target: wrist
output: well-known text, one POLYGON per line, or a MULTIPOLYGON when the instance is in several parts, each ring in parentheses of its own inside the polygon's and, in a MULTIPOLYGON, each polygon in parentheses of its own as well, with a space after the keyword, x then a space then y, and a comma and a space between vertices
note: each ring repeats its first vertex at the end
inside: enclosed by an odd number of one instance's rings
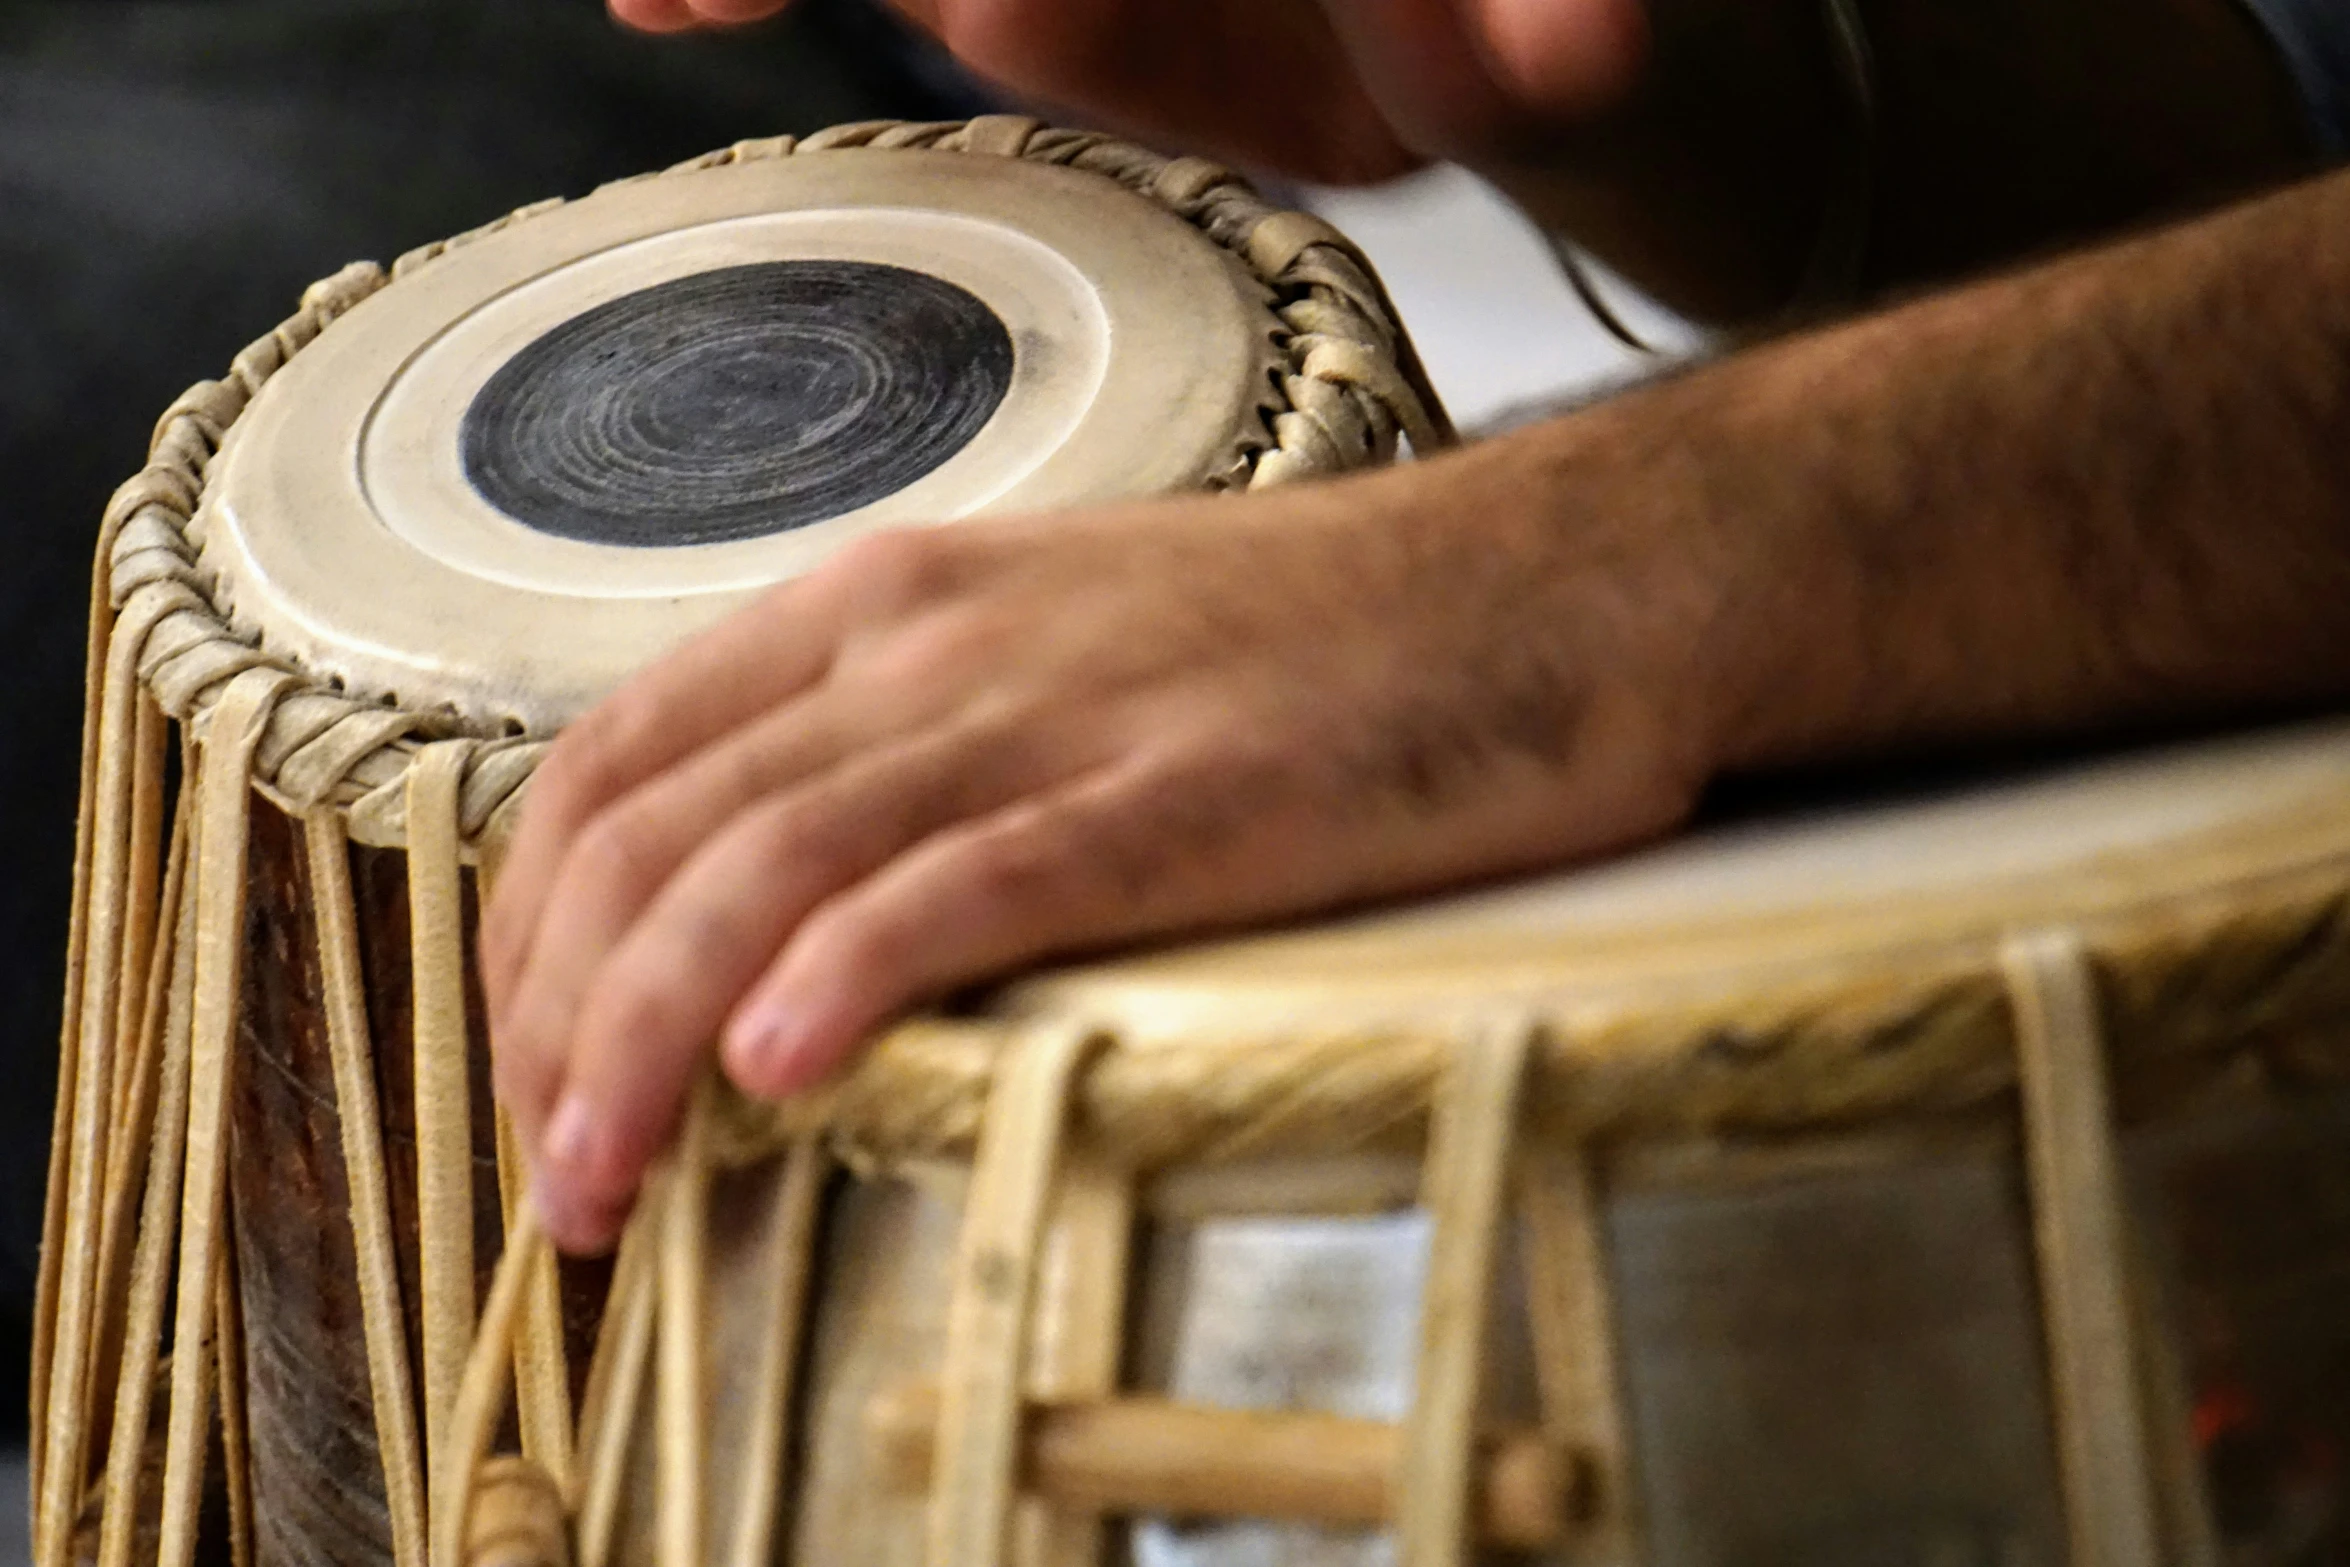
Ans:
POLYGON ((1827 388, 1864 378, 1874 347, 1840 332, 1757 351, 1516 433, 1477 450, 1492 470, 1476 509, 1515 521, 1530 537, 1518 547, 1555 588, 1554 621, 1601 631, 1588 655, 1649 688, 1700 779, 1801 761, 1862 743, 1896 700, 1882 685, 1887 650, 1876 645, 1907 579, 1870 545, 1869 501, 1854 487, 1852 423, 1820 408, 1827 388))
POLYGON ((1522 429, 1425 467, 1423 510, 1441 521, 1453 544, 1497 562, 1486 574, 1504 586, 1498 613, 1503 635, 1539 649, 1541 661, 1589 685, 1594 706, 1643 715, 1632 728, 1662 773, 1683 780, 1691 793, 1741 761, 1756 714, 1750 711, 1757 648, 1776 640, 1762 633, 1762 611, 1778 590, 1755 592, 1775 568, 1752 534, 1733 526, 1707 496, 1704 475, 1683 460, 1676 421, 1609 404, 1522 429))

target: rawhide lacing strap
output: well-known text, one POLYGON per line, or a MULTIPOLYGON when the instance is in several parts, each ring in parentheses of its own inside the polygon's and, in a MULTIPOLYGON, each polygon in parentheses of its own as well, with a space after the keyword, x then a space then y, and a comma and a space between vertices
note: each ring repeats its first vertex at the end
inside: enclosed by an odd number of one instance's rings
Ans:
POLYGON ((206 1351, 218 1326, 218 1277, 226 1248, 228 1116, 244 958, 251 758, 288 677, 274 669, 252 669, 231 680, 200 741, 196 814, 194 963, 188 1120, 180 1229, 180 1251, 158 1567, 189 1567, 194 1559, 209 1427, 207 1384, 216 1357, 206 1351))
POLYGON ((1480 1387, 1498 1252, 1504 1226, 1520 1103, 1536 1029, 1530 1020, 1512 1017, 1469 1040, 1439 1089, 1428 1145, 1422 1195, 1432 1226, 1420 1320, 1414 1396, 1405 1426, 1397 1504, 1399 1567, 1462 1567, 1471 1559, 1473 1467, 1480 1387))
POLYGON ((2025 1140, 2059 1462, 2072 1562, 2078 1567, 2119 1567, 2162 1559, 2149 1426, 2136 1341, 2130 1230, 2119 1150, 2109 1099, 2095 979, 2082 943, 2072 931, 2053 930, 2012 936, 2001 953, 2016 1029, 2025 1140))
POLYGON ((343 818, 330 807, 319 807, 304 817, 303 829, 320 950, 322 993, 351 1208, 375 1433, 383 1470, 395 1567, 425 1567, 425 1474, 398 1276, 389 1183, 370 1041, 358 922, 343 818))

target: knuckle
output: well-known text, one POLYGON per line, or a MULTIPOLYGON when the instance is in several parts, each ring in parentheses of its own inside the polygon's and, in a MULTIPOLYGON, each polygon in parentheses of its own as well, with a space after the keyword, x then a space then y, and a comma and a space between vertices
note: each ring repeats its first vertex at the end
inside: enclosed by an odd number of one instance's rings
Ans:
POLYGON ((991 618, 966 612, 937 611, 895 630, 867 658, 867 675, 877 683, 915 692, 969 687, 979 672, 997 668, 1012 641, 991 618))
POLYGON ((807 967, 849 988, 867 991, 892 988, 897 976, 906 971, 919 938, 905 912, 864 900, 853 900, 822 908, 810 917, 795 944, 807 967))
POLYGON ((583 1048, 602 1056, 608 1066, 626 1062, 636 1068, 649 1059, 652 1048, 673 1025, 688 988, 683 976, 654 964, 625 959, 610 963, 592 984, 582 1004, 583 1048))
POLYGON ((532 785, 534 804, 564 814, 587 809, 624 787, 628 777, 628 759, 640 753, 664 731, 666 719, 658 704, 624 688, 589 710, 563 732, 539 768, 532 785))
POLYGON ((664 997, 664 1005, 683 1011, 710 1004, 713 990, 734 984, 764 956, 764 924, 754 903, 739 898, 723 901, 702 900, 684 908, 665 911, 657 925, 633 940, 623 955, 625 970, 643 990, 664 997))
POLYGON ((594 733, 585 726, 593 723, 592 715, 579 721, 581 726, 565 733, 544 759, 530 782, 526 808, 531 823, 541 828, 565 829, 590 813, 611 785, 613 774, 608 755, 594 733))
POLYGON ((1065 887, 1082 861, 1081 845, 1069 813, 1048 805, 1017 812, 1009 823, 976 836, 949 866, 949 875, 963 897, 1000 912, 1052 896, 1065 887))
POLYGON ((853 824, 858 802, 839 798, 828 789, 807 796, 778 799, 760 808, 749 828, 743 850, 749 858, 779 878, 788 875, 793 881, 832 884, 853 874, 859 867, 853 824))
POLYGON ((574 852, 578 890, 590 896, 641 894, 657 881, 662 870, 654 834, 640 816, 626 811, 614 811, 597 818, 581 833, 574 852))
POLYGON ((928 867, 918 884, 905 889, 903 918, 932 930, 966 930, 989 924, 1018 929, 1053 920, 1057 913, 1072 908, 1090 863, 1088 838, 1071 809, 1049 801, 1012 806, 970 831, 928 867))
POLYGON ((886 617, 930 601, 950 590, 961 573, 962 551, 950 530, 910 528, 888 530, 870 535, 845 548, 830 570, 837 586, 848 595, 854 608, 868 615, 886 617))

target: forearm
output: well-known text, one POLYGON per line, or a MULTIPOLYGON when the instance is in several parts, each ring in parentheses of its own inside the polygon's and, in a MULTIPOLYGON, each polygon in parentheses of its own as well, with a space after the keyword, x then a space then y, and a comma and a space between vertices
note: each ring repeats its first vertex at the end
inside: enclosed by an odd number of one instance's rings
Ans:
POLYGON ((1765 348, 1496 443, 1482 460, 1514 469, 1522 494, 1540 496, 1532 548, 1575 549, 1596 528, 1652 564, 1634 580, 1672 584, 1682 633, 1703 642, 1711 763, 1734 770, 1875 749, 2287 707, 2350 695, 2350 175, 2339 175, 2180 227, 1765 348))
MULTIPOLYGON (((2126 6, 2107 0, 1858 0, 1873 50, 1879 107, 1861 288, 1865 295, 1911 289, 2218 203, 2309 171, 2311 150, 2285 70, 2237 0, 2126 6)), ((1674 305, 1702 319, 1735 323, 1767 316, 1791 296, 1808 261, 1854 124, 1835 73, 1818 0, 1652 0, 1653 53, 1631 98, 1586 127, 1485 160, 1484 169, 1542 221, 1581 242, 1674 305)))

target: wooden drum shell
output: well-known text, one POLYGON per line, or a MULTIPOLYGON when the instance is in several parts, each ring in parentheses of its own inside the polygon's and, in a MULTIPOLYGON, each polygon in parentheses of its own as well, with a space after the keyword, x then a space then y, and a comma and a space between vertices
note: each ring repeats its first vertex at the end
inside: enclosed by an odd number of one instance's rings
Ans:
MULTIPOLYGON (((361 1310, 350 1179, 324 1007, 317 907, 300 823, 258 801, 252 823, 240 1067, 235 1081, 230 1189, 246 1371, 257 1562, 381 1563, 392 1555, 361 1310)), ((411 1366, 422 1361, 412 1023, 412 969, 406 860, 398 851, 352 845, 349 850, 374 1078, 397 1258, 403 1324, 411 1366)), ((487 1052, 469 1052, 477 1295, 486 1289, 505 1228, 487 1052)), ((587 1262, 567 1267, 566 1307, 575 1363, 583 1376, 608 1268, 587 1262)), ((475 927, 475 873, 464 872, 468 1035, 487 1038, 470 937, 475 927)))
POLYGON ((67 1014, 35 1344, 35 1559, 41 1564, 397 1562, 524 1548, 569 1499, 528 1464, 481 1470, 498 1517, 474 1520, 440 1477, 473 1474, 441 1429, 467 1401, 465 1351, 476 1313, 524 1304, 523 1409, 474 1433, 564 1469, 573 1405, 595 1403, 589 1353, 609 1269, 564 1265, 499 1296, 491 1269, 517 1219, 518 1178, 493 1122, 473 950, 477 865, 501 841, 550 734, 626 671, 864 529, 951 520, 1006 505, 1075 505, 1170 491, 1258 488, 1436 449, 1452 436, 1368 263, 1325 223, 1271 206, 1228 170, 1012 115, 950 125, 867 124, 739 144, 652 178, 521 211, 382 267, 360 263, 310 289, 297 313, 164 413, 146 466, 109 506, 93 572, 87 722, 67 1014), (542 528, 470 485, 442 396, 402 381, 423 346, 455 342, 470 375, 586 313, 704 276, 814 266, 907 277, 929 257, 932 282, 962 290, 1021 340, 1000 410, 907 489, 716 548, 718 557, 572 540, 548 569, 508 569, 542 528), (431 473, 411 483, 395 470, 414 448, 431 473))

